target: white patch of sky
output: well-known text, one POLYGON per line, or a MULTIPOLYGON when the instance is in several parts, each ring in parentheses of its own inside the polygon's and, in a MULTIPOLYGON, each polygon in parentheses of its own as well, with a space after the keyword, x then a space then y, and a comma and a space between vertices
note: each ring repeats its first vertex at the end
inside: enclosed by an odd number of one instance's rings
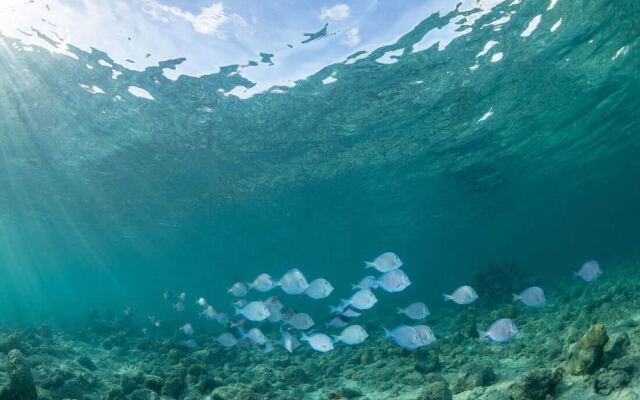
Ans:
MULTIPOLYGON (((177 79, 180 75, 199 76, 218 72, 221 66, 236 64, 245 65, 251 60, 260 62, 259 52, 274 53, 273 65, 262 63, 255 67, 240 69, 240 75, 257 84, 251 88, 237 88, 228 93, 244 98, 280 86, 294 87, 296 81, 303 79, 331 64, 339 62, 352 63, 367 56, 375 49, 392 44, 430 15, 437 12, 444 15, 461 3, 459 10, 475 10, 465 17, 452 20, 445 28, 428 33, 418 47, 438 43, 441 50, 457 37, 469 32, 474 22, 504 0, 407 0, 400 2, 382 2, 375 0, 349 0, 323 4, 316 0, 300 0, 292 4, 281 2, 250 2, 242 0, 54 0, 27 2, 20 0, 0 0, 0 35, 21 39, 26 45, 33 45, 76 58, 68 49, 69 44, 89 52, 94 48, 104 51, 113 61, 107 63, 138 71, 157 64, 161 61, 185 57, 186 61, 172 70, 163 71, 168 78, 177 79), (327 37, 302 44, 304 32, 318 32, 325 23, 329 24, 327 37), (24 35, 20 30, 29 32, 32 27, 51 36, 58 44, 52 45, 34 35, 24 35), (362 56, 346 59, 357 51, 366 51, 362 56)), ((113 69, 112 73, 114 80, 120 73, 113 69)))
POLYGON ((628 46, 624 46, 617 50, 617 51, 613 57, 612 56, 611 60, 615 60, 619 57, 621 56, 625 56, 628 54, 629 50, 628 46))
POLYGON ((493 63, 494 63, 498 62, 502 60, 504 55, 503 52, 498 52, 494 54, 491 57, 490 61, 493 63))
POLYGON ((385 52, 382 56, 375 60, 377 62, 381 64, 392 64, 398 62, 399 57, 401 57, 404 53, 404 48, 401 49, 393 50, 385 52))
POLYGON ((550 29, 550 32, 554 32, 561 26, 563 19, 564 18, 559 18, 550 29))
POLYGON ((94 85, 90 85, 80 84, 79 86, 84 90, 92 94, 105 94, 105 91, 99 87, 94 85))
POLYGON ((487 54, 491 49, 492 48, 500 42, 498 42, 493 40, 489 40, 485 45, 482 51, 481 51, 476 55, 476 59, 477 58, 481 57, 487 54))
POLYGON ((345 39, 341 42, 351 47, 353 47, 359 44, 360 40, 359 33, 359 27, 355 27, 350 29, 345 33, 345 39))
POLYGON ((527 27, 520 35, 522 37, 528 37, 536 30, 538 26, 541 21, 542 16, 540 15, 536 15, 536 16, 532 18, 527 27))
POLYGON ((128 88, 128 92, 132 95, 136 97, 143 98, 149 100, 155 100, 153 96, 146 90, 142 88, 135 86, 129 86, 128 88))
POLYGON ((477 122, 478 123, 486 120, 492 116, 493 114, 492 108, 490 108, 490 110, 483 115, 477 122))
POLYGON ((340 21, 345 19, 349 17, 350 7, 346 4, 339 4, 328 8, 322 6, 320 13, 320 19, 326 19, 336 21, 340 21))
POLYGON ((550 0, 550 3, 548 7, 547 6, 547 11, 548 11, 552 10, 557 3, 558 0, 550 0))

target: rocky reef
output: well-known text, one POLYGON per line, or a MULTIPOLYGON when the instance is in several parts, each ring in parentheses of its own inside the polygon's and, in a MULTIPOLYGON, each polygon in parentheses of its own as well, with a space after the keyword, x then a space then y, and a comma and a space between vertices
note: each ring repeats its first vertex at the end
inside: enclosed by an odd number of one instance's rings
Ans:
POLYGON ((479 304, 462 310, 454 317, 439 315, 437 308, 428 321, 439 338, 433 345, 413 351, 403 350, 382 338, 376 320, 358 320, 372 334, 362 346, 337 346, 335 350, 324 354, 314 352, 303 346, 290 355, 278 347, 269 354, 241 346, 228 350, 214 343, 206 329, 196 329, 197 349, 189 349, 177 333, 177 326, 167 326, 161 335, 145 335, 130 318, 121 318, 109 313, 93 313, 81 328, 71 328, 39 326, 12 330, 0 327, 0 400, 141 400, 164 399, 197 400, 326 399, 483 400, 559 400, 582 399, 640 400, 640 304, 637 297, 640 281, 628 278, 637 275, 636 265, 630 264, 608 269, 606 275, 593 285, 576 282, 546 289, 549 302, 542 308, 530 308, 513 303, 479 304), (520 332, 514 341, 503 344, 479 341, 471 331, 507 314, 517 322, 520 332))

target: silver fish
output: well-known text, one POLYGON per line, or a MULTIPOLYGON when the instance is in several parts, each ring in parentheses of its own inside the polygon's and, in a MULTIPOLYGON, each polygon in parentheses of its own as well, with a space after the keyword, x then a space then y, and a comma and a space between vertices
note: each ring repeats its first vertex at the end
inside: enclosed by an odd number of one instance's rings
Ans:
POLYGON ((427 307, 424 303, 420 302, 415 302, 403 309, 401 308, 397 308, 398 314, 403 314, 414 320, 420 320, 426 318, 430 313, 427 307))
POLYGON ((311 348, 317 351, 322 352, 326 352, 330 351, 334 349, 334 345, 332 339, 328 335, 320 333, 316 334, 309 335, 309 336, 303 333, 300 340, 308 343, 311 348))
POLYGON ((377 284, 386 291, 392 293, 402 291, 412 284, 408 276, 401 270, 397 269, 386 272, 377 280, 377 284))
POLYGON ((320 299, 328 297, 334 289, 330 282, 323 278, 318 278, 309 283, 309 287, 305 290, 305 294, 313 299, 320 299))
POLYGON ((300 342, 292 335, 288 332, 282 329, 280 331, 282 336, 281 341, 282 346, 290 353, 292 353, 296 348, 300 346, 300 342))
POLYGON ((451 295, 443 294, 444 300, 446 301, 450 300, 458 304, 469 304, 473 302, 478 298, 478 294, 476 292, 472 287, 468 286, 461 286, 454 291, 451 295))
POLYGON ((543 290, 539 287, 530 287, 521 292, 521 294, 513 294, 513 301, 522 301, 526 305, 532 307, 539 307, 545 304, 546 300, 543 290))
POLYGON ((376 257, 375 261, 369 262, 365 262, 365 268, 374 268, 381 272, 387 272, 393 270, 399 269, 403 264, 399 257, 395 253, 391 252, 386 252, 376 257))
POLYGON ((376 304, 377 300, 376 296, 370 290, 366 289, 365 290, 361 290, 353 294, 350 299, 346 300, 345 299, 341 300, 341 304, 343 309, 349 306, 351 306, 357 309, 362 310, 370 309, 372 307, 376 304))
POLYGON ((401 347, 408 350, 413 350, 422 346, 423 346, 423 341, 421 336, 419 332, 413 327, 405 325, 402 325, 397 327, 392 330, 388 330, 387 328, 383 327, 385 334, 385 339, 390 339, 392 340, 401 347))
POLYGON ((352 325, 347 327, 338 335, 334 335, 332 336, 334 343, 341 342, 348 345, 354 345, 359 344, 368 338, 368 334, 361 325, 352 325))
POLYGON ((275 283, 270 275, 266 273, 263 273, 256 277, 254 281, 248 284, 248 289, 254 289, 261 292, 266 292, 274 288, 278 284, 275 283))
POLYGON ((478 330, 479 336, 481 340, 486 338, 499 343, 504 343, 509 341, 513 339, 518 333, 518 329, 514 322, 510 319, 504 318, 496 321, 490 325, 486 331, 478 330))
POLYGON ((369 275, 361 279, 358 284, 352 284, 352 290, 373 289, 377 289, 378 287, 377 279, 374 277, 369 275))
POLYGON ((264 345, 267 341, 267 340, 264 334, 257 328, 252 328, 247 332, 241 331, 241 338, 250 340, 253 343, 257 345, 264 345))
POLYGON ((235 311, 236 315, 242 314, 246 318, 251 321, 260 321, 264 320, 268 318, 270 314, 268 309, 264 302, 260 301, 253 301, 248 303, 242 308, 236 308, 235 311))
POLYGON ((220 335, 216 338, 215 339, 218 343, 224 347, 229 348, 234 346, 237 344, 237 340, 233 334, 226 332, 220 335))
POLYGON ((437 339, 434 333, 430 327, 425 325, 416 325, 412 327, 417 330, 421 338, 422 342, 424 346, 428 345, 436 341, 437 339))
POLYGON ((598 262, 594 260, 590 260, 583 265, 578 272, 574 272, 574 278, 579 277, 587 282, 592 282, 598 279, 603 272, 598 262))
POLYGON ((309 286, 308 282, 302 272, 295 268, 288 271, 283 275, 279 281, 280 286, 284 292, 291 295, 295 295, 302 294, 309 286))
POLYGON ((330 321, 325 323, 325 326, 329 328, 333 328, 338 329, 348 326, 348 322, 343 319, 339 316, 335 316, 337 317, 333 317, 330 321))
POLYGON ((246 285, 245 284, 241 282, 237 282, 230 288, 229 288, 227 292, 237 297, 243 297, 247 294, 248 290, 246 285))
POLYGON ((190 336, 194 334, 194 330, 191 324, 189 323, 185 323, 180 329, 184 334, 190 336))
POLYGON ((286 320, 286 324, 288 324, 298 330, 305 330, 309 329, 314 326, 314 322, 312 318, 306 313, 297 313, 292 316, 286 320))

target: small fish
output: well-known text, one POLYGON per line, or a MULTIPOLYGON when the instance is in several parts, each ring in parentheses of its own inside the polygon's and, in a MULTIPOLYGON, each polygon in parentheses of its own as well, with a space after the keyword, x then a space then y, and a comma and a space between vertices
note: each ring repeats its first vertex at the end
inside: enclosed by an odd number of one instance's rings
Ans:
POLYGON ((179 299, 182 303, 183 302, 186 300, 186 294, 187 293, 183 292, 179 295, 179 299))
POLYGON ((513 294, 513 301, 522 301, 526 305, 532 307, 539 307, 545 304, 546 300, 543 290, 539 287, 530 287, 521 292, 521 294, 513 294))
POLYGON ((278 285, 275 283, 270 275, 265 273, 263 273, 256 277, 254 281, 248 284, 248 289, 254 289, 261 292, 266 292, 272 289, 278 285))
POLYGON ((184 312, 186 309, 183 302, 181 301, 179 301, 173 305, 174 310, 177 312, 184 312))
POLYGON ((274 308, 281 311, 284 306, 280 298, 276 296, 271 296, 264 301, 267 306, 271 308, 274 308))
POLYGON ((264 345, 264 347, 261 351, 265 354, 267 354, 271 353, 274 349, 274 347, 271 341, 267 339, 267 340, 264 345))
POLYGON ((268 318, 268 321, 272 323, 276 323, 282 321, 284 317, 283 316, 282 312, 277 308, 270 305, 267 305, 267 309, 268 309, 270 314, 268 318))
POLYGON ((579 277, 587 282, 592 282, 598 279, 603 272, 598 262, 594 260, 590 260, 583 265, 578 272, 574 272, 574 278, 579 277))
POLYGON ((378 288, 378 286, 377 279, 374 277, 369 275, 361 279, 359 283, 357 284, 352 284, 352 290, 376 289, 378 288))
POLYGON ((164 299, 166 300, 170 300, 171 298, 171 292, 169 290, 165 290, 163 294, 164 299))
POLYGON ((179 329, 186 335, 191 336, 194 334, 194 330, 191 324, 190 323, 186 323, 179 329))
POLYGON ((145 334, 145 337, 148 333, 148 329, 146 328, 142 328, 142 332, 144 336, 145 334))
POLYGON ((478 330, 480 340, 487 338, 495 342, 500 343, 504 343, 509 341, 513 339, 518 333, 518 329, 513 320, 507 318, 503 318, 496 321, 490 325, 486 331, 478 330))
POLYGON ((345 308, 351 306, 359 310, 364 310, 369 309, 375 305, 377 301, 376 296, 370 290, 366 289, 365 290, 361 290, 353 294, 350 299, 346 300, 341 300, 341 305, 345 308))
POLYGON ((350 318, 355 318, 361 316, 362 314, 350 308, 347 308, 340 313, 340 315, 350 318))
POLYGON ((343 312, 345 310, 346 306, 342 305, 334 306, 329 305, 330 313, 335 314, 339 314, 343 312))
POLYGON ((292 335, 288 332, 282 329, 280 330, 281 334, 281 345, 290 353, 292 353, 296 348, 300 346, 300 342, 292 335))
POLYGON ((295 295, 302 294, 309 286, 308 282, 302 272, 295 268, 288 271, 283 275, 279 281, 279 284, 284 292, 291 295, 295 295))
POLYGON ((217 313, 216 314, 216 310, 210 305, 209 304, 206 308, 205 307, 201 313, 201 315, 204 317, 211 320, 215 318, 217 313))
POLYGON ((390 339, 394 341, 401 347, 408 350, 413 350, 422 346, 423 346, 423 342, 422 337, 418 331, 418 330, 413 327, 405 325, 402 325, 397 327, 392 330, 388 330, 387 328, 383 327, 385 334, 385 339, 390 339))
POLYGON ((334 289, 330 282, 323 278, 319 278, 312 281, 307 288, 304 293, 308 296, 313 299, 320 299, 328 297, 334 289))
POLYGON ((341 342, 348 345, 355 345, 361 343, 368 338, 368 334, 361 325, 352 325, 347 327, 338 335, 334 335, 332 336, 334 343, 341 342))
POLYGON ((285 320, 287 325, 288 324, 294 328, 298 330, 305 330, 309 329, 314 326, 314 322, 312 318, 306 313, 298 313, 285 320))
POLYGON ((472 287, 468 286, 461 286, 454 291, 451 295, 443 294, 445 302, 446 301, 450 300, 458 304, 469 304, 474 302, 478 298, 478 294, 476 292, 472 287))
POLYGON ((129 305, 124 309, 123 314, 128 317, 132 316, 134 314, 134 310, 132 306, 129 305))
POLYGON ((198 346, 196 341, 194 339, 190 339, 183 342, 182 343, 184 346, 191 350, 195 350, 198 346))
POLYGON ((217 322, 222 325, 227 325, 229 322, 229 318, 228 314, 224 313, 217 313, 215 317, 216 321, 217 322))
POLYGON ((196 302, 196 304, 202 307, 206 307, 207 306, 207 302, 206 302, 205 298, 201 297, 196 302))
POLYGON ((395 253, 391 252, 385 252, 377 257, 374 261, 370 262, 365 262, 365 268, 374 268, 379 271, 384 273, 393 270, 399 269, 403 264, 399 257, 395 253))
POLYGON ((268 318, 270 314, 268 309, 264 302, 260 301, 253 301, 248 303, 242 308, 236 308, 235 311, 236 315, 242 314, 246 318, 251 321, 260 321, 264 320, 268 318))
POLYGON ((226 348, 229 348, 234 346, 237 344, 237 340, 233 334, 226 332, 220 335, 216 338, 215 339, 219 344, 226 348))
POLYGON ((249 325, 249 321, 245 319, 241 319, 235 322, 230 322, 228 325, 228 327, 233 328, 238 328, 236 329, 241 330, 245 329, 245 327, 249 325))
POLYGON ((416 320, 421 320, 427 317, 430 313, 427 307, 424 303, 420 302, 415 302, 403 309, 401 308, 397 308, 398 314, 404 314, 410 318, 416 320))
POLYGON ((245 284, 241 282, 237 282, 230 288, 229 288, 227 292, 237 297, 243 297, 247 294, 248 290, 246 285, 245 284))
POLYGON ((247 304, 248 302, 247 300, 243 299, 238 299, 238 300, 232 303, 232 304, 234 307, 235 308, 241 308, 247 304))
POLYGON ((325 323, 326 328, 331 328, 338 329, 346 327, 349 323, 343 319, 339 316, 335 316, 337 317, 333 317, 330 321, 325 323))
POLYGON ((416 325, 412 327, 419 333, 423 344, 421 345, 426 346, 436 341, 437 339, 435 335, 430 327, 425 325, 416 325))
POLYGON ((260 329, 256 328, 252 328, 247 332, 241 331, 241 338, 250 340, 253 343, 257 345, 264 345, 267 341, 267 340, 265 336, 260 329))
POLYGON ((377 284, 386 291, 392 293, 402 291, 412 284, 408 276, 401 270, 397 269, 386 272, 377 280, 377 284))
POLYGON ((148 319, 151 324, 157 328, 161 327, 160 326, 160 322, 155 315, 151 315, 147 317, 149 318, 148 319))
POLYGON ((309 336, 303 333, 300 340, 308 343, 311 348, 317 351, 322 352, 326 352, 330 351, 334 349, 334 345, 332 339, 328 335, 320 333, 316 334, 309 335, 309 336))

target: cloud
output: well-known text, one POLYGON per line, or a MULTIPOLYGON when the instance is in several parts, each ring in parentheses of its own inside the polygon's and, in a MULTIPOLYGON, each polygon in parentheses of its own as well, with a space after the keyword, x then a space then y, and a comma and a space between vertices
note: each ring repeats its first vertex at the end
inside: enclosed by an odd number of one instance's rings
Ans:
POLYGON ((214 35, 223 37, 224 33, 219 30, 222 26, 231 20, 242 19, 239 16, 226 13, 223 4, 214 2, 210 6, 201 8, 199 13, 195 15, 178 7, 165 5, 153 0, 146 0, 143 4, 143 11, 155 19, 164 22, 169 22, 167 15, 177 17, 190 23, 196 32, 207 35, 214 35))
POLYGON ((358 27, 354 27, 346 32, 344 40, 341 42, 351 47, 355 46, 360 42, 359 29, 358 27))
POLYGON ((320 18, 324 20, 324 19, 328 19, 336 21, 343 20, 349 17, 349 12, 350 10, 348 4, 339 4, 329 8, 323 7, 320 12, 320 18))

